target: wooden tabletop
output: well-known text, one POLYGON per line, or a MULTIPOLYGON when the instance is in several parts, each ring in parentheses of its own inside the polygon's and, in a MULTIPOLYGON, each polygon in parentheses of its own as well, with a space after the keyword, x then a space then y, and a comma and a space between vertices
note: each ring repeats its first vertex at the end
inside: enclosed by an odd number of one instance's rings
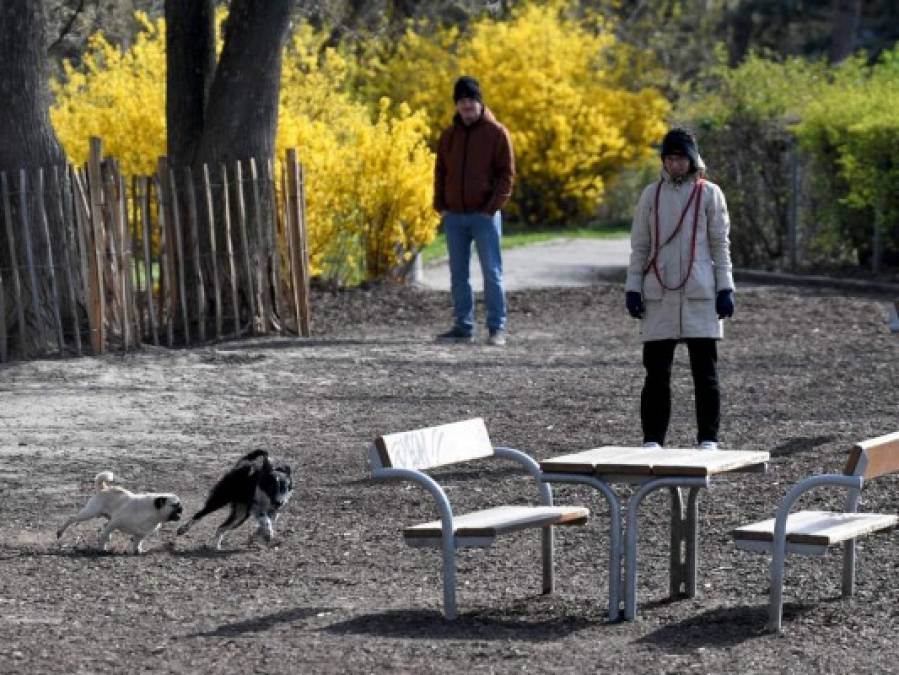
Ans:
POLYGON ((627 475, 661 477, 668 476, 705 476, 763 465, 770 459, 769 453, 761 451, 680 449, 605 446, 580 452, 551 458, 540 462, 541 469, 545 474, 558 473, 569 473, 601 476, 608 475, 627 475))

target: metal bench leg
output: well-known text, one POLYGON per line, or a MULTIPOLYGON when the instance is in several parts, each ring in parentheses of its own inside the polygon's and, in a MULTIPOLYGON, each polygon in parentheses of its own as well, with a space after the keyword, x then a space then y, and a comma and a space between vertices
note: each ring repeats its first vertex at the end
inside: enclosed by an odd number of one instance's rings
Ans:
POLYGON ((775 541, 773 546, 771 568, 771 578, 770 589, 768 630, 775 632, 780 632, 782 628, 782 609, 784 570, 786 552, 785 551, 785 542, 779 542, 775 541))
POLYGON ((686 534, 685 587, 686 596, 692 598, 697 596, 697 581, 699 541, 698 501, 700 488, 694 487, 689 490, 686 520, 687 525, 686 534))
POLYGON ((552 526, 542 528, 542 534, 541 532, 542 544, 543 576, 543 586, 542 590, 543 594, 548 594, 554 592, 554 535, 552 526))
POLYGON ((683 508, 683 499, 680 489, 672 486, 669 490, 671 498, 670 529, 669 594, 671 599, 675 599, 680 596, 685 577, 683 553, 683 543, 686 535, 683 508))
POLYGON ((842 584, 842 597, 847 598, 854 596, 855 584, 856 543, 856 539, 850 539, 843 543, 843 561, 842 584))
POLYGON ((455 543, 453 535, 443 538, 442 545, 442 563, 443 583, 444 605, 444 613, 447 620, 454 620, 457 616, 455 587, 456 585, 455 552, 455 543))

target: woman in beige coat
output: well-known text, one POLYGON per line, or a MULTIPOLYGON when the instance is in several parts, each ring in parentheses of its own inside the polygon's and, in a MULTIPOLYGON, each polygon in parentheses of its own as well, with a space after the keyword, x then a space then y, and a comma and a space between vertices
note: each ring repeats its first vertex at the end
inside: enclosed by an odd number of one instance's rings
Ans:
POLYGON ((632 249, 626 284, 626 306, 631 315, 641 320, 641 336, 646 377, 641 397, 641 417, 644 446, 664 446, 671 409, 670 378, 674 353, 678 341, 687 344, 694 383, 698 446, 704 449, 716 449, 720 419, 720 394, 717 372, 717 341, 723 337, 722 319, 734 315, 732 270, 729 247, 729 219, 724 195, 719 187, 704 178, 704 167, 694 136, 685 129, 675 128, 666 134, 661 147, 662 170, 660 179, 643 190, 636 210, 631 235, 632 249))

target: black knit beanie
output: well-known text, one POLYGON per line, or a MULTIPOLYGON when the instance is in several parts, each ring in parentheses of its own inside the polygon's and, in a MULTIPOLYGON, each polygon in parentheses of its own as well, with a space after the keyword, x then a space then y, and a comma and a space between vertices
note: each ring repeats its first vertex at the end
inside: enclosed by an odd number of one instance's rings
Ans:
POLYGON ((455 83, 453 93, 454 102, 458 102, 461 98, 467 98, 482 102, 483 101, 479 84, 477 80, 470 76, 461 76, 455 83))
POLYGON ((662 142, 660 154, 662 158, 669 155, 683 155, 689 158, 692 166, 694 169, 700 165, 699 152, 697 142, 692 133, 685 129, 681 128, 672 128, 665 136, 662 142))

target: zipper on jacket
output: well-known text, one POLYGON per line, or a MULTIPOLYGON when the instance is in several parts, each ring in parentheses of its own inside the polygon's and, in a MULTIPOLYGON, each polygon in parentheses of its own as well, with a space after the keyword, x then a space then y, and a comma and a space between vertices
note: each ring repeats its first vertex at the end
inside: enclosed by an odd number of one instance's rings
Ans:
POLYGON ((467 153, 470 133, 470 126, 464 126, 465 139, 463 149, 462 165, 460 189, 461 204, 463 212, 466 211, 466 207, 464 199, 465 193, 465 177, 467 162, 467 153))

